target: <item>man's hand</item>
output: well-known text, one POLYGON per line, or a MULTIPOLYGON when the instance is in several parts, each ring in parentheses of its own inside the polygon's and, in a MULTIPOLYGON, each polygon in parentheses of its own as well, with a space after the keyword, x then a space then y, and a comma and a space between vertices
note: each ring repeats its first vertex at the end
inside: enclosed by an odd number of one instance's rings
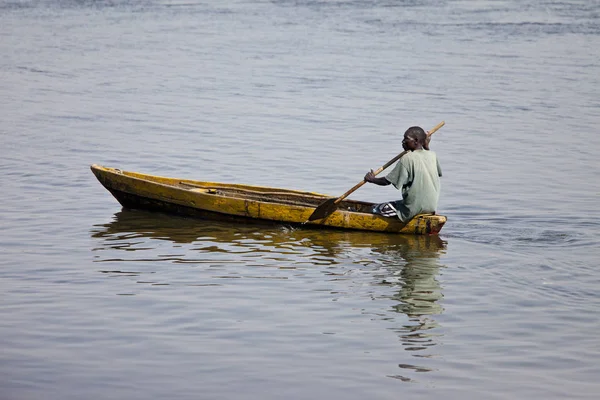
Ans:
POLYGON ((384 177, 377 178, 374 173, 372 169, 364 176, 364 181, 375 184, 381 186, 386 186, 390 184, 390 182, 384 177))

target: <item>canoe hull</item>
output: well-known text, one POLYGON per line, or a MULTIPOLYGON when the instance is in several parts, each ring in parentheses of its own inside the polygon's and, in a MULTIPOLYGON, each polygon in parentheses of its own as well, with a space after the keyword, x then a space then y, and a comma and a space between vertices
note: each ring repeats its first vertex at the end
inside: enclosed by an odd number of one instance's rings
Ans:
POLYGON ((173 203, 168 201, 153 199, 115 190, 110 190, 111 193, 125 209, 140 210, 159 212, 202 219, 217 221, 226 221, 244 223, 260 223, 272 225, 282 223, 277 221, 272 221, 245 216, 226 214, 218 212, 210 211, 199 208, 173 203))
POLYGON ((308 218, 317 206, 331 197, 322 194, 292 190, 245 185, 186 180, 149 175, 92 165, 91 170, 100 182, 120 203, 124 208, 150 210, 207 219, 258 223, 301 225, 330 228, 414 234, 437 234, 446 221, 446 217, 439 215, 419 215, 405 224, 396 219, 371 214, 372 203, 349 200, 341 202, 339 209, 325 219, 307 222, 308 218))

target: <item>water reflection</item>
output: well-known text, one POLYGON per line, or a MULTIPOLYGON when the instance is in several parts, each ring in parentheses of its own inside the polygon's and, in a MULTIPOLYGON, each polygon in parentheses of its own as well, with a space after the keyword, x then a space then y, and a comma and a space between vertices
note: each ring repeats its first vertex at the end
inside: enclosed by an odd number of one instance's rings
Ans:
POLYGON ((440 258, 447 244, 437 236, 427 236, 425 237, 413 237, 409 240, 405 240, 399 243, 382 246, 376 245, 372 249, 382 255, 382 261, 389 275, 383 279, 383 284, 401 284, 401 290, 393 297, 400 302, 394 307, 396 311, 411 316, 433 315, 441 313, 442 308, 438 301, 442 298, 441 287, 436 278, 441 267, 440 258))
MULTIPOLYGON (((411 352, 414 357, 423 358, 431 358, 435 356, 433 350, 442 335, 440 327, 434 316, 443 312, 443 308, 439 301, 443 298, 442 289, 437 277, 442 266, 440 262, 441 255, 445 253, 446 243, 437 236, 428 236, 424 237, 415 237, 399 242, 381 246, 377 245, 373 247, 373 251, 381 255, 380 259, 386 272, 380 276, 380 285, 391 285, 398 289, 391 297, 397 303, 392 307, 395 312, 408 316, 408 321, 400 326, 391 329, 397 333, 405 350, 411 352)), ((432 370, 428 366, 409 363, 402 363, 398 365, 403 371, 408 370, 412 372, 427 372, 432 370)), ((404 372, 390 377, 404 381, 412 381, 404 372)))
POLYGON ((382 254, 403 258, 426 251, 437 251, 445 247, 445 243, 437 236, 392 235, 384 233, 334 230, 323 230, 311 228, 297 228, 280 225, 265 225, 247 224, 202 220, 136 210, 124 210, 115 214, 112 222, 106 224, 96 225, 91 231, 92 237, 106 240, 107 243, 138 238, 148 238, 168 241, 179 244, 188 244, 209 241, 220 243, 240 242, 246 239, 252 239, 277 248, 285 247, 291 244, 304 245, 314 245, 322 254, 334 257, 340 255, 349 247, 367 247, 382 254))
MULTIPOLYGON (((139 211, 125 210, 116 214, 110 223, 94 226, 92 236, 100 240, 96 251, 107 250, 106 256, 98 256, 98 261, 145 261, 158 268, 153 261, 199 264, 215 273, 195 285, 220 285, 224 278, 245 278, 278 279, 318 277, 313 286, 340 280, 335 287, 340 296, 360 296, 386 300, 386 309, 370 310, 370 302, 365 302, 365 314, 374 314, 397 334, 404 349, 417 357, 429 358, 434 354, 428 353, 437 342, 439 327, 433 316, 444 312, 439 300, 443 297, 441 286, 437 278, 441 268, 440 257, 445 253, 446 243, 437 236, 394 235, 379 233, 290 228, 282 226, 258 226, 192 219, 139 211), (143 258, 137 260, 134 254, 144 254, 143 258)), ((420 372, 427 371, 427 367, 403 363, 400 367, 420 372)), ((122 276, 133 273, 131 267, 117 271, 110 269, 103 271, 122 276)), ((404 374, 392 377, 405 380, 404 374)))
MULTIPOLYGON (((375 274, 378 284, 396 286, 400 288, 393 298, 399 302, 393 309, 410 317, 439 314, 443 309, 438 302, 442 297, 440 285, 436 278, 441 267, 440 258, 446 248, 446 242, 437 236, 394 235, 379 233, 308 229, 296 229, 279 225, 269 227, 192 219, 141 211, 125 210, 115 214, 114 220, 109 223, 95 226, 92 230, 92 237, 105 240, 96 250, 150 250, 153 246, 143 239, 167 241, 177 244, 189 244, 195 252, 222 253, 232 253, 242 256, 259 251, 292 259, 297 263, 306 258, 318 265, 336 265, 349 258, 354 262, 367 267, 375 263, 382 271, 375 274), (302 249, 311 249, 308 253, 302 249)), ((161 254, 159 261, 171 260, 180 262, 193 261, 180 256, 161 254)), ((125 261, 111 256, 100 261, 125 261)))

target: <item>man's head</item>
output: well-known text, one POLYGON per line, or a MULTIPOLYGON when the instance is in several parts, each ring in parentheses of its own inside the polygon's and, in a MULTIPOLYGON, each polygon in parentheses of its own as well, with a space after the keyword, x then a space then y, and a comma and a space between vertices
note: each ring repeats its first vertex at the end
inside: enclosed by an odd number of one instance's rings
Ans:
POLYGON ((417 126, 414 126, 407 129, 404 135, 404 138, 402 142, 404 149, 408 151, 419 150, 417 149, 427 148, 427 135, 423 129, 417 126))

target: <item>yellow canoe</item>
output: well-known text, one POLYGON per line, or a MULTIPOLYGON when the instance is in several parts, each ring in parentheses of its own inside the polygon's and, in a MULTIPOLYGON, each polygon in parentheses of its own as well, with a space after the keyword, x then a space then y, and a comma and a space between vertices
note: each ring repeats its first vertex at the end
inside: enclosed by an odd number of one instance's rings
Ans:
POLYGON ((317 206, 331 197, 323 194, 285 189, 246 185, 199 181, 164 177, 120 170, 94 164, 90 168, 99 181, 119 202, 124 208, 157 211, 210 219, 246 222, 266 222, 343 229, 426 235, 438 233, 446 222, 446 217, 441 215, 425 214, 418 215, 406 224, 395 218, 387 218, 370 213, 373 203, 351 200, 341 201, 337 210, 325 219, 306 222, 308 218, 317 206))

